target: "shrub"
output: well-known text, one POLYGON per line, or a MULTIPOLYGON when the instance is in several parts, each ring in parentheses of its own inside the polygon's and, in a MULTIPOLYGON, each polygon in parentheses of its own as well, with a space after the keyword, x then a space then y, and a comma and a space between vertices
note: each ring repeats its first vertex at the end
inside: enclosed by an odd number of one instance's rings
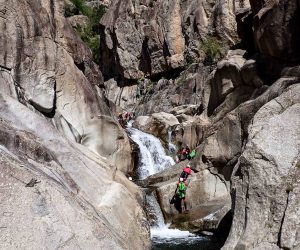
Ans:
POLYGON ((273 227, 272 222, 271 224, 270 222, 266 224, 268 228, 272 228, 273 227))
POLYGON ((202 50, 205 54, 204 64, 212 64, 214 63, 220 58, 221 54, 221 46, 218 40, 214 37, 207 37, 205 41, 200 45, 200 50, 202 50))
POLYGON ((99 25, 100 20, 106 11, 106 6, 101 5, 97 8, 92 8, 85 5, 84 0, 71 0, 73 4, 73 8, 66 6, 65 15, 68 16, 82 14, 88 17, 89 20, 86 27, 77 26, 75 29, 81 38, 87 45, 91 49, 93 56, 93 60, 99 65, 99 56, 100 40, 99 33, 100 23, 99 25))

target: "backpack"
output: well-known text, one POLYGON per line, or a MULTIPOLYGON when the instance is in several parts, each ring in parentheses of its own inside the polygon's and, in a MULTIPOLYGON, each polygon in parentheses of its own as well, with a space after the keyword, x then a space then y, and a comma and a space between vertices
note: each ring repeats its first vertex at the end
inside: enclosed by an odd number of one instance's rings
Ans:
POLYGON ((192 151, 189 155, 191 159, 195 157, 196 155, 196 150, 195 149, 193 150, 192 151))
POLYGON ((184 192, 186 188, 185 183, 184 182, 180 182, 178 185, 179 192, 184 192))
POLYGON ((187 172, 183 171, 180 175, 180 178, 183 178, 185 181, 187 179, 189 174, 187 172))

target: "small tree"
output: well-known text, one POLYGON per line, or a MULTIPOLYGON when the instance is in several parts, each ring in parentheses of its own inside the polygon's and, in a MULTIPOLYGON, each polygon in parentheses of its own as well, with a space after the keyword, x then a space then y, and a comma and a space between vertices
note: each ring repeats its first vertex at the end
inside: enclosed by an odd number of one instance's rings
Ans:
POLYGON ((204 52, 205 56, 204 63, 207 64, 212 64, 216 62, 221 56, 221 46, 218 40, 214 37, 207 37, 204 41, 200 46, 200 50, 204 52))

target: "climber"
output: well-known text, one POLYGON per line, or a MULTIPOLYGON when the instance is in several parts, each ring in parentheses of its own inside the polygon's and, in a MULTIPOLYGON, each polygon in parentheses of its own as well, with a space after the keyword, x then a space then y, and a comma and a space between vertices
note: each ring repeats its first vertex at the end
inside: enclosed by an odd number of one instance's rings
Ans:
POLYGON ((128 122, 134 119, 135 117, 135 113, 133 112, 128 112, 124 115, 127 115, 125 117, 127 121, 128 122))
POLYGON ((118 120, 122 128, 125 128, 125 121, 124 121, 122 113, 119 113, 118 116, 118 120))
POLYGON ((187 179, 190 174, 191 176, 191 166, 188 164, 183 170, 181 174, 180 173, 180 178, 183 178, 185 181, 187 179))
POLYGON ((129 121, 130 113, 129 112, 125 112, 124 117, 125 121, 128 122, 129 121))
POLYGON ((196 173, 199 171, 194 168, 193 169, 189 163, 183 170, 181 174, 180 173, 180 178, 183 178, 185 182, 186 179, 187 181, 188 176, 191 175, 191 171, 195 172, 196 173))
POLYGON ((183 151, 182 153, 183 153, 186 158, 187 158, 190 153, 190 148, 187 146, 186 146, 183 151))
POLYGON ((178 213, 182 213, 182 201, 184 205, 184 211, 188 211, 187 207, 186 198, 186 191, 188 184, 183 178, 180 178, 178 182, 176 184, 177 186, 175 190, 175 195, 180 199, 176 199, 180 201, 180 208, 178 207, 176 207, 176 203, 174 204, 176 209, 180 212, 178 213))
POLYGON ((136 115, 135 116, 135 112, 131 112, 130 115, 130 120, 134 120, 136 115))
POLYGON ((193 159, 196 155, 196 151, 194 148, 191 153, 187 156, 188 160, 189 160, 193 159))
POLYGON ((190 149, 187 145, 184 149, 183 147, 179 152, 178 150, 178 160, 179 158, 178 162, 179 162, 183 161, 187 159, 190 153, 190 149))

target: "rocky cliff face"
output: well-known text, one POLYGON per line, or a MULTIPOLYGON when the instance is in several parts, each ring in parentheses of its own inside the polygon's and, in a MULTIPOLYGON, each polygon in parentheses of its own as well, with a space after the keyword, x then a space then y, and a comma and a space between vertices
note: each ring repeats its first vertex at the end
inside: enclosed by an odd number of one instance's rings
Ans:
MULTIPOLYGON (((131 2, 131 15, 122 15, 118 6, 113 4, 114 12, 102 20, 105 42, 104 48, 107 54, 112 53, 114 61, 109 64, 116 66, 114 72, 107 70, 106 77, 110 74, 122 78, 134 80, 140 77, 147 77, 136 86, 118 88, 116 84, 107 92, 109 96, 114 96, 118 102, 114 101, 120 108, 137 110, 140 114, 147 115, 138 119, 135 126, 158 136, 165 142, 168 129, 173 129, 173 142, 179 145, 186 144, 197 148, 197 156, 191 163, 200 171, 195 178, 208 180, 216 177, 221 184, 231 181, 231 192, 233 222, 230 235, 223 249, 274 249, 279 248, 298 249, 297 226, 300 222, 295 216, 297 209, 292 207, 297 203, 299 148, 299 78, 299 36, 296 30, 299 25, 299 1, 243 1, 235 2, 217 1, 210 13, 206 7, 210 1, 198 3, 194 9, 200 12, 203 6, 206 15, 201 14, 201 22, 180 3, 177 9, 175 1, 166 8, 154 9, 145 1, 141 15, 136 3, 131 2), (229 16, 236 14, 237 30, 241 40, 236 49, 230 49, 216 66, 208 67, 199 63, 203 62, 202 54, 193 55, 194 41, 201 42, 203 38, 208 36, 203 25, 212 28, 211 23, 218 24, 212 30, 225 44, 236 43, 235 28, 227 32, 228 26, 235 27, 235 23, 229 16), (158 27, 164 27, 163 31, 152 32, 147 40, 148 62, 155 62, 153 66, 148 65, 148 72, 136 66, 143 61, 141 45, 134 44, 136 54, 131 53, 133 43, 123 32, 121 27, 131 30, 130 37, 137 36, 142 45, 146 33, 137 30, 144 26, 140 23, 131 29, 133 20, 149 20, 142 15, 151 11, 151 17, 156 18, 149 26, 159 22, 161 16, 165 17, 165 22, 158 27), (165 57, 151 49, 160 49, 155 40, 159 34, 163 34, 164 46, 171 52, 165 57), (184 42, 176 36, 167 36, 172 23, 180 24, 184 42), (186 16, 195 17, 198 29, 189 33, 186 16), (181 11, 181 21, 176 23, 176 14, 165 16, 166 10, 177 10, 181 11), (180 50, 171 49, 175 43, 180 48, 184 48, 183 59, 180 50), (190 67, 186 67, 188 58, 196 58, 190 67), (123 58, 129 58, 134 62, 130 67, 123 58), (143 99, 139 99, 141 89, 147 93, 143 99), (129 96, 124 99, 121 92, 125 89, 129 96), (154 55, 166 59, 160 61, 154 55), (230 15, 222 16, 227 10, 230 15), (168 63, 163 67, 161 61, 168 63), (225 12, 213 12, 221 9, 225 12), (164 13, 157 16, 153 13, 164 13), (168 115, 160 111, 173 114, 168 115)), ((153 178, 148 185, 157 189, 158 198, 167 218, 171 213, 167 206, 167 199, 164 195, 171 192, 170 186, 174 187, 177 175, 164 172, 153 178)), ((219 195, 209 193, 210 187, 204 185, 194 189, 207 195, 212 200, 219 195)), ((192 198, 193 207, 198 207, 205 204, 205 195, 201 195, 204 199, 198 203, 192 198)), ((160 1, 155 1, 152 6, 162 6, 160 1)), ((226 194, 226 187, 218 194, 226 194)), ((190 7, 195 2, 188 2, 190 7)), ((107 81, 105 86, 112 86, 107 81)))
POLYGON ((71 139, 85 145, 97 153, 109 159, 111 163, 116 164, 125 171, 130 168, 130 152, 128 141, 112 118, 109 110, 102 97, 101 86, 103 82, 101 74, 91 59, 91 54, 87 47, 83 44, 71 27, 63 17, 63 2, 46 2, 42 4, 21 2, 2 3, 3 15, 1 22, 5 35, 1 37, 1 55, 0 62, 2 75, 1 88, 8 94, 16 98, 26 105, 31 106, 54 120, 58 128, 71 139), (106 135, 116 142, 113 146, 107 139, 106 135))
POLYGON ((281 1, 277 2, 251 1, 252 10, 254 15, 253 23, 255 43, 259 51, 268 56, 271 63, 280 61, 281 67, 285 67, 285 64, 292 64, 296 66, 282 70, 281 76, 267 91, 281 85, 281 89, 276 90, 277 97, 268 102, 257 111, 248 129, 248 139, 232 175, 232 190, 234 218, 231 233, 223 249, 241 248, 250 249, 295 249, 299 248, 298 229, 299 220, 295 215, 297 206, 299 165, 299 105, 300 101, 299 90, 299 67, 297 63, 299 52, 294 43, 300 41, 294 25, 299 25, 299 1, 281 1), (292 86, 288 87, 284 86, 288 81, 292 86), (272 42, 268 39, 272 37, 272 42))
POLYGON ((126 135, 114 118, 106 103, 102 93, 103 82, 101 73, 91 59, 91 52, 78 37, 64 17, 64 1, 48 1, 0 1, 0 25, 2 33, 0 40, 0 105, 1 115, 0 119, 1 199, 1 248, 6 249, 24 248, 38 249, 42 246, 48 248, 83 248, 88 249, 95 248, 104 249, 108 247, 114 249, 147 248, 149 244, 147 224, 141 206, 141 194, 133 184, 127 181, 123 173, 132 169, 130 144, 126 135), (138 234, 143 236, 139 239, 133 239, 138 234))
MULTIPOLYGON (((58 0, 44 1, 0 1, 0 26, 4 33, 0 38, 0 115, 1 206, 1 248, 38 248, 42 245, 51 248, 148 249, 149 245, 148 225, 141 207, 142 195, 139 189, 125 178, 124 173, 133 170, 129 140, 109 109, 137 111, 140 116, 134 126, 158 136, 166 145, 168 131, 172 129, 172 141, 178 146, 187 144, 198 151, 191 163, 196 170, 188 192, 191 208, 191 216, 178 217, 176 211, 170 208, 168 202, 183 164, 148 178, 144 185, 154 189, 166 219, 172 221, 174 225, 195 231, 216 229, 231 205, 232 227, 223 249, 299 249, 299 219, 297 207, 299 203, 299 127, 300 95, 299 42, 300 4, 298 0, 264 1, 203 1, 122 0, 104 1, 109 8, 101 21, 100 71, 93 61, 90 50, 83 44, 63 15, 63 2, 58 0), (217 218, 210 221, 209 212, 217 218)), ((100 1, 88 1, 90 6, 97 5, 100 1)))
POLYGON ((235 9, 234 1, 205 1, 199 0, 183 1, 134 1, 130 0, 122 1, 117 0, 112 2, 111 6, 101 21, 103 27, 101 56, 103 64, 102 71, 105 77, 118 76, 122 79, 133 80, 137 80, 146 76, 152 77, 166 74, 166 72, 183 67, 198 60, 201 53, 201 41, 205 41, 206 37, 210 35, 219 37, 225 45, 233 45, 237 41, 235 17, 234 13, 235 9))
POLYGON ((112 1, 111 5, 107 12, 102 19, 101 51, 102 71, 105 77, 106 93, 109 100, 116 105, 118 109, 134 109, 141 115, 162 111, 166 112, 175 107, 188 104, 198 105, 201 110, 203 105, 202 98, 204 90, 203 85, 217 60, 226 55, 228 49, 238 42, 237 28, 235 17, 235 11, 245 11, 249 5, 248 1, 160 1, 112 1))

